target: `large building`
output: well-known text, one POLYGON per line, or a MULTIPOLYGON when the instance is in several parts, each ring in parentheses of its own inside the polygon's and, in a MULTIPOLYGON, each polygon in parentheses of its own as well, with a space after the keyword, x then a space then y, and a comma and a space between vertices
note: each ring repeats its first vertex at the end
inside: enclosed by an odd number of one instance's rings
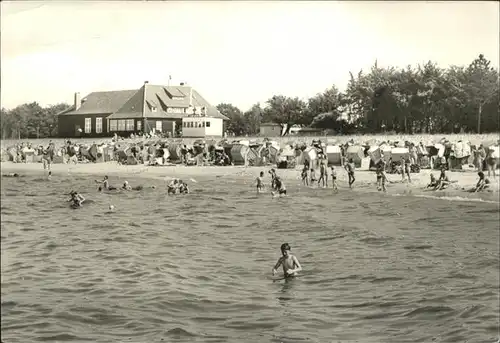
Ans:
POLYGON ((60 137, 95 137, 110 136, 116 133, 121 136, 128 136, 132 133, 136 134, 140 132, 148 133, 154 131, 177 136, 181 134, 186 137, 223 136, 224 128, 223 122, 228 119, 209 103, 193 88, 182 83, 178 86, 170 86, 152 85, 147 82, 139 89, 101 92, 94 92, 81 99, 79 92, 75 94, 74 103, 72 107, 58 115, 58 129, 60 137))

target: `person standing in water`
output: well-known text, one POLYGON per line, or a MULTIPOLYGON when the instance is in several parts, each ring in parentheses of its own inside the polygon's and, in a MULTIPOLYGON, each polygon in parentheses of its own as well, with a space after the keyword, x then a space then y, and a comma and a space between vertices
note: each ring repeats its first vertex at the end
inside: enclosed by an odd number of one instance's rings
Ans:
POLYGON ((322 182, 323 189, 324 188, 328 187, 328 181, 327 166, 327 162, 326 157, 325 159, 322 155, 319 161, 320 176, 318 182, 318 188, 322 182))
MULTIPOLYGON (((274 190, 277 191, 280 196, 286 196, 287 193, 286 188, 281 178, 282 177, 276 176, 274 182, 274 190)), ((275 193, 273 191, 272 193, 273 197, 275 193)))
POLYGON ((303 185, 308 186, 309 186, 308 174, 309 168, 307 165, 304 165, 303 169, 301 173, 301 176, 303 185))
POLYGON ((295 275, 302 270, 302 268, 298 260, 295 256, 290 253, 291 249, 290 245, 287 243, 283 243, 281 246, 281 250, 282 256, 278 260, 272 271, 273 276, 277 274, 277 270, 281 265, 283 268, 284 276, 285 278, 297 276, 295 275))
POLYGON ((102 188, 100 187, 99 186, 99 190, 103 190, 101 189, 104 188, 106 190, 114 190, 117 188, 112 186, 109 183, 108 177, 109 176, 105 175, 103 181, 101 181, 95 180, 96 183, 103 184, 103 186, 102 188))
POLYGON ((72 202, 72 206, 75 207, 81 207, 84 201, 86 200, 82 195, 75 191, 73 191, 70 193, 71 197, 68 201, 68 202, 72 202))
POLYGON ((262 170, 259 175, 256 179, 256 185, 257 193, 259 193, 263 191, 264 189, 264 184, 263 180, 264 176, 264 172, 262 170))
POLYGON ((335 166, 331 166, 331 170, 332 186, 335 191, 338 191, 337 180, 337 173, 334 167, 335 166))

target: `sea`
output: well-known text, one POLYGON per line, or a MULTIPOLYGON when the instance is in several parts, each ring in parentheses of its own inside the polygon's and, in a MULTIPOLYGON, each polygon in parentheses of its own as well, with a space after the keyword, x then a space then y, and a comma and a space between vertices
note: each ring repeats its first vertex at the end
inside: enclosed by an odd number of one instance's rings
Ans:
MULTIPOLYGON (((27 175, 21 178, 1 178, 1 338, 3 343, 28 342, 261 342, 288 343, 303 342, 348 343, 460 342, 495 343, 499 338, 499 244, 499 203, 491 199, 394 193, 391 189, 385 194, 365 188, 311 189, 288 182, 288 197, 276 198, 269 193, 257 194, 252 186, 253 178, 233 177, 186 179, 193 192, 188 195, 166 196, 166 180, 127 177, 132 186, 143 185, 142 191, 99 193, 94 180, 103 177, 94 175, 56 175, 49 181, 39 175, 27 175), (300 276, 288 281, 272 276, 272 269, 280 255, 280 245, 286 241, 303 267, 300 276), (90 201, 78 209, 70 209, 68 201, 70 190, 78 190, 90 201)), ((111 177, 111 184, 119 186, 125 178, 111 177)))

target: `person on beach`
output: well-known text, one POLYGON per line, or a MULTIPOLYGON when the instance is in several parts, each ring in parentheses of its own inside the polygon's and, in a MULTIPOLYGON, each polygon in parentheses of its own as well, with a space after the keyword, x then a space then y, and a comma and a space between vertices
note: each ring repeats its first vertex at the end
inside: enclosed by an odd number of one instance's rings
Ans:
POLYGON ((473 190, 474 194, 476 192, 482 191, 490 187, 490 181, 489 179, 485 177, 484 173, 481 171, 479 172, 478 173, 479 179, 474 189, 473 190))
POLYGON ((455 183, 458 181, 452 181, 446 174, 446 167, 444 166, 442 166, 440 177, 437 182, 436 187, 435 185, 434 190, 438 191, 439 190, 443 190, 447 188, 451 183, 455 183))
POLYGON ((117 188, 112 186, 109 183, 108 177, 109 176, 105 175, 103 180, 101 181, 95 180, 96 183, 104 185, 101 187, 99 187, 99 191, 103 190, 101 189, 108 190, 114 190, 117 188))
POLYGON ((483 171, 484 161, 486 157, 486 152, 484 148, 483 144, 480 144, 476 151, 474 152, 475 158, 475 165, 477 168, 478 172, 481 171, 483 171))
POLYGON ((55 147, 54 143, 50 140, 48 147, 45 149, 43 151, 42 159, 44 171, 48 169, 48 173, 49 179, 51 176, 51 165, 52 165, 55 154, 55 147))
POLYGON ((295 275, 302 270, 302 268, 298 260, 295 256, 290 253, 291 249, 290 245, 287 243, 283 243, 281 246, 281 250, 282 256, 278 260, 272 271, 273 276, 277 274, 277 270, 281 265, 283 268, 284 276, 285 278, 297 276, 295 275))
POLYGON ((355 166, 352 158, 350 158, 348 162, 345 166, 345 168, 348 174, 349 186, 351 189, 352 187, 352 186, 355 181, 355 166))
MULTIPOLYGON (((287 193, 286 188, 282 180, 279 176, 276 176, 275 178, 274 185, 274 189, 278 194, 280 196, 286 196, 287 193)), ((276 192, 272 192, 273 197, 275 193, 276 192)))
POLYGON ((438 181, 433 173, 431 173, 430 176, 430 182, 427 186, 426 188, 436 188, 436 187, 438 183, 438 181))
POLYGON ((318 188, 321 183, 322 183, 324 189, 325 188, 328 186, 328 182, 327 165, 327 160, 322 156, 320 159, 320 166, 319 164, 320 172, 320 176, 318 180, 318 188))
POLYGON ((334 167, 335 166, 331 166, 331 170, 332 186, 335 191, 338 191, 337 180, 337 173, 334 167))
POLYGON ((256 179, 256 188, 258 194, 264 190, 264 183, 263 179, 264 177, 264 173, 262 170, 259 175, 256 179))
POLYGON ((308 186, 309 186, 308 173, 309 167, 306 165, 305 164, 302 170, 301 175, 303 185, 308 186))
POLYGON ((314 168, 311 168, 310 171, 310 179, 311 185, 312 187, 312 183, 316 181, 317 181, 316 176, 316 174, 314 168))
POLYGON ((404 183, 405 179, 405 174, 408 178, 408 182, 411 183, 411 178, 410 174, 411 170, 411 163, 410 158, 401 157, 401 170, 402 180, 404 183))
POLYGON ((82 195, 75 191, 71 191, 70 193, 71 197, 68 201, 68 202, 72 202, 72 206, 75 207, 81 207, 85 199, 82 195))

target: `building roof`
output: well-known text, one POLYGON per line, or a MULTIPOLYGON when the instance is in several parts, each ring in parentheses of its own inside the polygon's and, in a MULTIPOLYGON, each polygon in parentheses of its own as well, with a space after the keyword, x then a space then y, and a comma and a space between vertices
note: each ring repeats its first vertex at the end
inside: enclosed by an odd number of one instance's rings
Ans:
POLYGON ((271 122, 267 122, 266 123, 262 123, 260 124, 261 128, 263 126, 280 126, 282 125, 275 123, 271 122))
POLYGON ((224 120, 230 119, 223 115, 207 101, 195 90, 188 86, 167 86, 146 84, 137 90, 130 90, 99 92, 92 92, 83 99, 81 107, 75 111, 73 106, 71 110, 60 115, 95 114, 110 114, 107 119, 150 118, 180 119, 188 115, 184 113, 169 113, 167 108, 187 108, 191 105, 194 107, 205 107, 207 117, 211 117, 220 118, 224 120))
POLYGON ((63 114, 65 115, 86 114, 114 113, 122 107, 138 90, 118 90, 120 91, 115 91, 93 92, 82 99, 82 105, 78 110, 74 111, 74 105, 72 106, 73 110, 63 114))

